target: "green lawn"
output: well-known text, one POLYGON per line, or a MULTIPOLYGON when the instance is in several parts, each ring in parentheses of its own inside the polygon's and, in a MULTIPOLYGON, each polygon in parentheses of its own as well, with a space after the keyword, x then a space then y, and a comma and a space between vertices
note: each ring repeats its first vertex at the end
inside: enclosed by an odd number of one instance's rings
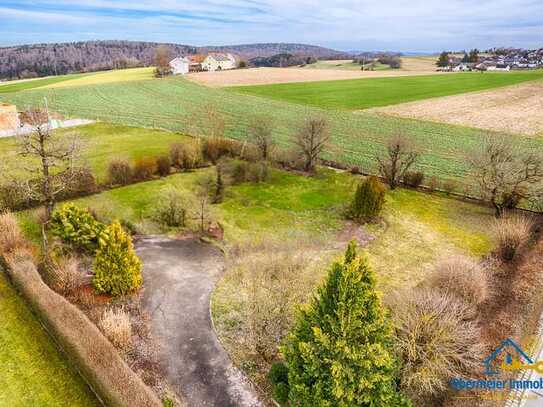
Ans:
MULTIPOLYGON (((329 119, 331 133, 336 149, 327 153, 327 157, 352 165, 357 165, 367 172, 376 172, 375 156, 384 150, 384 145, 390 137, 400 132, 417 143, 423 153, 416 167, 428 176, 434 175, 444 179, 449 178, 464 179, 467 172, 466 153, 478 144, 486 132, 481 130, 414 120, 377 116, 372 114, 320 108, 237 93, 222 89, 211 89, 180 78, 172 78, 163 80, 149 80, 65 88, 43 89, 0 95, 0 99, 22 106, 43 103, 43 97, 47 96, 50 108, 70 117, 80 117, 139 127, 154 127, 189 133, 194 132, 194 108, 212 104, 224 115, 226 136, 242 140, 246 138, 248 125, 255 115, 269 115, 275 120, 273 135, 278 144, 284 147, 292 147, 292 138, 303 119, 309 116, 323 116, 329 119)), ((518 143, 533 148, 543 148, 543 139, 530 139, 518 137, 518 143)), ((207 129, 203 127, 196 130, 205 133, 207 129)), ((118 149, 113 142, 110 150, 118 149)), ((504 75, 498 74, 497 78, 508 78, 504 75)), ((149 145, 154 144, 154 139, 149 141, 149 145)), ((123 153, 124 146, 117 151, 123 153)), ((314 84, 304 84, 310 87, 314 84)))
POLYGON ((357 110, 390 105, 436 97, 490 89, 542 78, 543 70, 538 71, 499 73, 461 73, 442 75, 414 76, 328 81, 305 83, 275 84, 269 85, 234 87, 229 88, 230 91, 237 92, 325 108, 357 110))
MULTIPOLYGON (((84 162, 90 166, 99 181, 105 181, 108 164, 113 158, 122 157, 133 160, 145 156, 155 157, 167 153, 170 145, 175 142, 184 142, 188 137, 175 133, 157 130, 116 125, 105 123, 97 123, 72 129, 61 130, 62 133, 78 133, 83 141, 82 146, 84 162)), ((17 147, 15 138, 0 138, 0 155, 9 161, 20 165, 22 157, 16 156, 17 147)))
POLYGON ((27 407, 33 406, 48 407, 72 407, 95 406, 99 405, 91 392, 84 382, 76 372, 70 368, 41 326, 22 299, 8 282, 4 273, 0 270, 0 406, 27 407))

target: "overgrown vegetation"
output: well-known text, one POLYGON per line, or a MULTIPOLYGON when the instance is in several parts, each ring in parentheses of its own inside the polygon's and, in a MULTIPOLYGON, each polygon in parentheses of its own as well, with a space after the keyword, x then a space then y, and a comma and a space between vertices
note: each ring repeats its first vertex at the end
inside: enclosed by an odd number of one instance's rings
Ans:
POLYGON ((366 222, 375 218, 380 214, 385 202, 385 197, 386 189, 376 177, 369 177, 358 185, 351 205, 347 213, 348 217, 360 223, 366 222))

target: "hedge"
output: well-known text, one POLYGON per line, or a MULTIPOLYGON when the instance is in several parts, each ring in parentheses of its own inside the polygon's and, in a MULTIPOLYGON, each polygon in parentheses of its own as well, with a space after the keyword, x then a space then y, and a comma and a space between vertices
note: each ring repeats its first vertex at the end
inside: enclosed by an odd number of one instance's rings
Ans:
POLYGON ((124 361, 114 347, 102 334, 99 330, 77 307, 70 303, 66 299, 49 288, 43 281, 34 264, 30 260, 25 260, 7 263, 0 256, 0 269, 4 268, 17 288, 30 305, 49 333, 75 366, 104 405, 115 407, 142 407, 163 406, 155 394, 124 361))

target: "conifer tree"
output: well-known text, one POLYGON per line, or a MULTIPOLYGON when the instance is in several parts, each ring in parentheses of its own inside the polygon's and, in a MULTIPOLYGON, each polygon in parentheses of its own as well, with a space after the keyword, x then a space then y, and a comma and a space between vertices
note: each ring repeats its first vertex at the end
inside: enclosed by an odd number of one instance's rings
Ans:
POLYGON ((289 368, 289 398, 292 405, 304 407, 316 406, 406 406, 411 404, 398 391, 396 385, 396 363, 391 350, 391 327, 375 286, 375 277, 365 258, 359 257, 356 252, 356 245, 354 241, 349 244, 343 261, 335 262, 330 268, 327 279, 307 308, 302 310, 295 327, 282 350, 289 368))
POLYGON ((358 186, 352 203, 348 213, 348 216, 355 221, 361 223, 376 217, 380 214, 385 201, 385 196, 386 190, 384 186, 377 177, 372 176, 361 182, 358 186))
POLYGON ((107 293, 115 296, 126 294, 140 287, 142 283, 141 269, 142 267, 140 260, 135 253, 131 238, 122 228, 119 222, 116 221, 106 228, 105 232, 99 237, 99 246, 94 263, 94 276, 92 281, 95 289, 100 293, 107 293))

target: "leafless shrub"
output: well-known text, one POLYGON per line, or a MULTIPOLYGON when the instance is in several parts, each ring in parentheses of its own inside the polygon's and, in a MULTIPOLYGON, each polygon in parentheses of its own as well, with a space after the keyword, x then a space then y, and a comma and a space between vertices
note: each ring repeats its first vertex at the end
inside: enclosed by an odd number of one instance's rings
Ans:
POLYGON ((170 174, 171 170, 171 161, 169 156, 167 155, 163 155, 156 158, 156 165, 157 171, 160 176, 164 177, 170 174))
POLYGON ((134 179, 141 181, 147 180, 151 179, 156 171, 156 160, 150 157, 144 157, 136 159, 133 171, 133 175, 134 179))
POLYGON ((496 219, 493 225, 493 229, 497 242, 499 255, 502 260, 508 262, 514 259, 519 249, 527 242, 530 237, 532 229, 534 225, 533 219, 529 217, 520 215, 510 215, 508 216, 496 219))
POLYGON ((445 180, 442 185, 442 188, 444 192, 448 195, 453 194, 451 193, 456 192, 459 186, 459 184, 456 180, 448 179, 450 180, 445 180))
POLYGON ((469 307, 448 294, 427 289, 417 289, 408 293, 399 293, 392 298, 392 316, 396 331, 396 348, 402 361, 400 376, 400 384, 402 391, 418 405, 435 405, 434 401, 448 391, 448 381, 454 377, 477 371, 481 363, 480 355, 484 354, 484 347, 481 341, 479 330, 475 322, 469 320, 469 307))
POLYGON ((272 134, 274 125, 272 117, 264 116, 260 116, 254 118, 249 125, 248 132, 249 139, 255 144, 258 150, 260 158, 263 160, 268 160, 274 146, 272 134))
POLYGON ((387 145, 385 155, 376 157, 379 170, 381 175, 392 189, 394 189, 398 186, 405 175, 417 160, 419 153, 413 143, 413 142, 403 135, 399 134, 390 139, 387 145))
POLYGON ((428 280, 428 286, 435 289, 452 294, 466 303, 471 306, 476 307, 488 299, 490 292, 487 272, 480 264, 469 258, 457 255, 444 259, 438 263, 435 270, 428 280))
POLYGON ((300 154, 304 158, 304 171, 313 171, 321 155, 328 146, 331 138, 328 120, 322 117, 310 117, 305 120, 300 127, 293 140, 298 149, 300 154))
POLYGON ((111 308, 105 310, 99 321, 99 325, 107 338, 118 348, 125 351, 130 349, 132 345, 132 328, 129 313, 122 308, 115 309, 111 308))
POLYGON ((70 257, 66 258, 60 258, 55 260, 50 266, 50 276, 52 285, 54 289, 65 295, 73 293, 75 289, 81 286, 84 282, 84 277, 79 268, 79 260, 75 257, 70 257))
POLYGON ((525 150, 509 136, 489 135, 468 158, 472 168, 472 174, 479 186, 484 198, 492 204, 496 212, 496 216, 502 216, 506 210, 516 208, 523 199, 529 200, 536 191, 537 187, 543 181, 543 156, 540 152, 525 150))
POLYGON ((175 143, 170 146, 170 157, 172 165, 178 168, 187 170, 196 168, 202 163, 203 159, 202 154, 202 150, 199 143, 195 142, 189 142, 185 143, 175 143))
POLYGON ((116 158, 111 161, 108 166, 108 174, 110 183, 116 185, 125 185, 131 182, 132 178, 132 169, 128 160, 121 158, 116 158))
POLYGON ((154 218, 161 224, 170 227, 182 227, 186 226, 187 221, 190 215, 194 210, 197 204, 194 198, 186 193, 184 193, 172 186, 168 186, 161 191, 158 200, 154 218))
POLYGON ((14 214, 10 212, 6 211, 0 214, 0 253, 7 253, 12 251, 17 248, 25 246, 26 242, 17 220, 14 214))

